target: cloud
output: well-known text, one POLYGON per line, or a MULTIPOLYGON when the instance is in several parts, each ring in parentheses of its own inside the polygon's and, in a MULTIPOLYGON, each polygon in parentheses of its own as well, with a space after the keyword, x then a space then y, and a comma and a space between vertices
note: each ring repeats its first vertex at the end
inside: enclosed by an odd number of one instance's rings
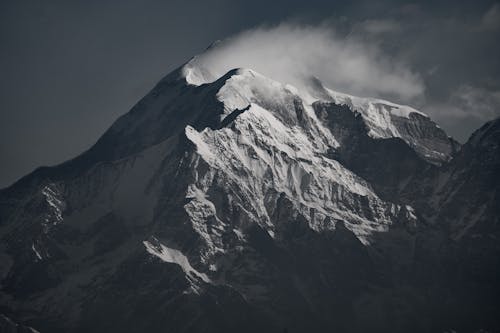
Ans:
POLYGON ((500 91, 493 91, 468 85, 461 85, 452 93, 448 100, 443 103, 432 105, 429 109, 433 115, 445 118, 454 118, 459 119, 470 118, 472 117, 484 122, 500 116, 500 91))
POLYGON ((462 85, 452 94, 449 105, 455 110, 448 115, 458 117, 469 116, 473 116, 482 120, 487 121, 499 116, 500 116, 500 91, 490 91, 485 89, 473 87, 469 85, 462 85))
MULTIPOLYGON (((357 95, 389 98, 407 102, 422 95, 425 88, 419 75, 411 70, 406 64, 384 53, 376 43, 350 36, 342 38, 328 25, 309 26, 286 24, 271 27, 261 27, 245 31, 223 41, 196 58, 198 62, 216 77, 220 77, 229 70, 240 67, 252 69, 278 81, 299 86, 304 83, 303 79, 312 76, 319 78, 328 87, 335 90, 357 95)), ((391 28, 387 25, 375 24, 377 30, 391 28)))
POLYGON ((500 27, 500 5, 496 2, 483 16, 481 22, 481 26, 482 30, 498 30, 500 27))
POLYGON ((500 116, 500 90, 490 90, 469 85, 461 85, 453 92, 447 100, 437 103, 430 103, 423 110, 440 123, 444 124, 449 134, 451 134, 457 139, 462 142, 466 141, 469 134, 480 126, 485 122, 500 116))

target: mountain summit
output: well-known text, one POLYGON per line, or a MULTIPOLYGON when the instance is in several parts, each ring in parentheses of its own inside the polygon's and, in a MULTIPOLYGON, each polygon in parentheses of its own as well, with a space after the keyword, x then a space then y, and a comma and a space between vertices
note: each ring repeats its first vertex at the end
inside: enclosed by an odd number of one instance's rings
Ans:
POLYGON ((118 119, 90 150, 59 166, 39 168, 0 193, 1 310, 6 325, 27 325, 41 332, 235 332, 308 332, 322 330, 340 332, 441 332, 449 330, 468 331, 498 329, 499 288, 498 203, 498 119, 477 131, 462 148, 426 115, 410 107, 378 99, 356 97, 328 89, 315 77, 299 88, 266 77, 250 69, 235 69, 218 78, 194 59, 165 77, 131 111, 118 119))

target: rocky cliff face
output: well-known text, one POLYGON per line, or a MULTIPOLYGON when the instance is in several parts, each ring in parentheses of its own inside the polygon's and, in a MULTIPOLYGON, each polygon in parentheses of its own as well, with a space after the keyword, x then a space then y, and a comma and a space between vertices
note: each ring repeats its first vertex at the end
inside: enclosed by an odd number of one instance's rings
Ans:
MULTIPOLYGON (((267 331, 303 331, 332 330, 342 332, 383 331, 440 332, 458 327, 471 330, 499 328, 493 312, 498 302, 472 298, 458 291, 470 283, 478 285, 481 277, 454 274, 468 263, 482 266, 471 258, 456 260, 465 251, 482 251, 481 242, 473 242, 475 228, 482 228, 485 238, 498 222, 497 193, 498 163, 498 131, 482 128, 459 153, 457 144, 425 115, 411 108, 380 100, 359 98, 331 91, 315 79, 303 90, 271 80, 249 69, 236 69, 217 79, 193 61, 164 78, 145 98, 111 127, 89 151, 59 166, 39 169, 0 193, 1 312, 42 332, 133 332, 156 331, 176 332, 267 331), (476 304, 489 311, 476 313, 467 323, 462 317, 465 308, 476 304), (476 193, 466 211, 457 211, 469 193, 476 193), (480 205, 482 196, 488 197, 487 209, 480 205)), ((496 250, 494 240, 485 245, 491 259, 496 250)), ((499 275, 495 269, 487 274, 490 279, 499 275)), ((489 283, 490 290, 498 291, 496 282, 489 283)))

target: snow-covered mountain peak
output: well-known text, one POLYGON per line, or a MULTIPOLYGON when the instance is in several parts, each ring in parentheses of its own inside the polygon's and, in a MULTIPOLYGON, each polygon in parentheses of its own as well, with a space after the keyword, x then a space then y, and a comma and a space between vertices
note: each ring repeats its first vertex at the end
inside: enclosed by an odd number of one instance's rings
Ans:
MULTIPOLYGON (((303 80, 300 86, 274 80, 252 70, 243 68, 232 70, 227 73, 216 73, 207 67, 195 57, 183 67, 182 71, 184 78, 188 85, 198 86, 214 82, 222 77, 228 78, 216 96, 225 106, 224 116, 235 110, 242 110, 253 102, 268 109, 272 108, 284 118, 294 118, 289 114, 293 104, 301 104, 312 120, 317 120, 312 110, 315 103, 330 103, 348 106, 352 112, 360 114, 366 127, 368 135, 376 139, 400 138, 426 160, 439 164, 450 159, 456 143, 451 139, 425 114, 409 106, 393 103, 382 99, 359 97, 335 91, 327 87, 318 79, 314 77, 303 80)), ((334 137, 331 141, 335 146, 337 141, 334 137)))
POLYGON ((386 114, 390 114, 394 116, 409 118, 411 114, 416 114, 429 118, 426 114, 407 105, 400 105, 383 99, 367 97, 359 97, 333 90, 325 86, 321 80, 314 76, 302 78, 299 85, 295 85, 288 82, 281 82, 268 78, 264 75, 248 68, 238 68, 224 72, 218 72, 210 68, 199 60, 199 56, 195 56, 181 68, 182 75, 188 84, 198 86, 213 82, 229 73, 239 76, 253 77, 257 80, 252 86, 265 86, 270 85, 279 86, 280 83, 311 104, 315 101, 334 101, 340 104, 345 104, 366 115, 375 118, 371 113, 386 114))

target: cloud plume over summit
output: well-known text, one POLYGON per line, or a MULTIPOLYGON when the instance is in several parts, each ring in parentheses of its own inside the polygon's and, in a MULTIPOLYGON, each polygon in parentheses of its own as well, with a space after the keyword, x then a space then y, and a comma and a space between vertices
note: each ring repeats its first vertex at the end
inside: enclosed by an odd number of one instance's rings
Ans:
POLYGON ((424 86, 419 74, 412 71, 405 63, 386 54, 373 42, 368 42, 352 36, 342 37, 327 25, 313 26, 286 24, 270 27, 260 27, 242 32, 218 43, 196 58, 196 62, 216 77, 220 77, 229 70, 236 68, 249 68, 281 82, 300 86, 305 78, 313 76, 324 82, 326 86, 335 90, 361 96, 392 98, 404 102, 420 97, 424 91, 424 86))

